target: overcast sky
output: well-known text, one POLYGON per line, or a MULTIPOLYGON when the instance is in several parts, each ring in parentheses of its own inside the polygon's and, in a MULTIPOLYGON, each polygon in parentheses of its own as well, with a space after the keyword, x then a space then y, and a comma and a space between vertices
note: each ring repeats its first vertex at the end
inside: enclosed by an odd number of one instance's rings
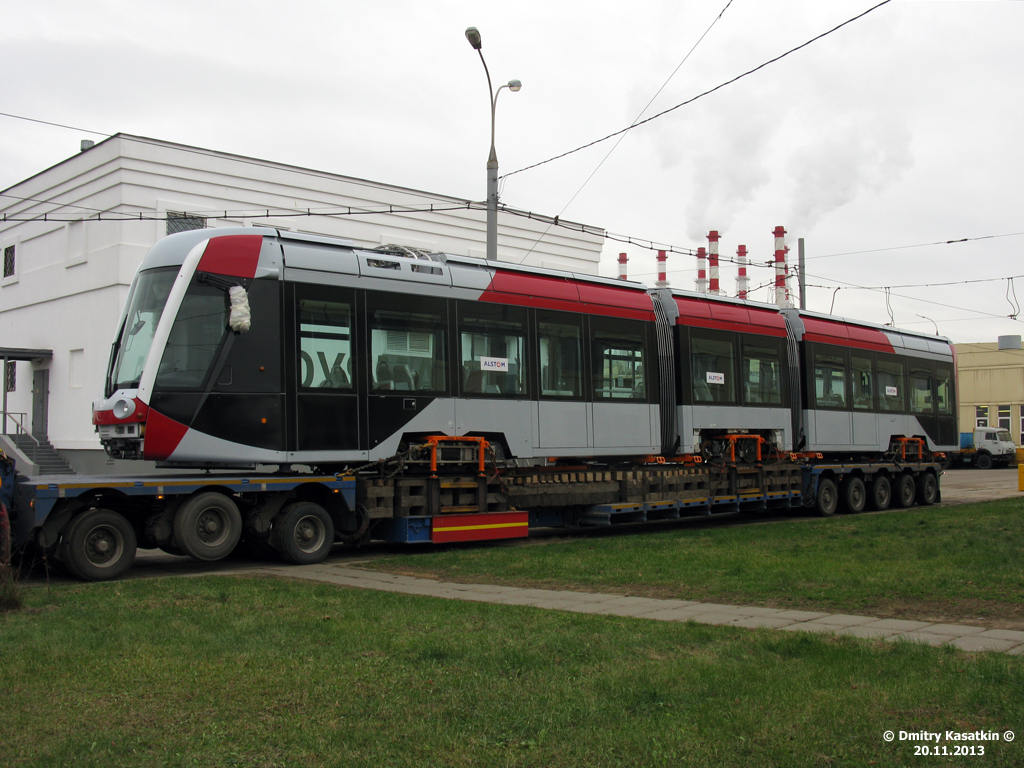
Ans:
MULTIPOLYGON (((496 145, 503 175, 601 138, 707 91, 870 9, 879 0, 699 0, 493 3, 397 0, 391 2, 182 0, 156 4, 125 0, 0 0, 0 36, 5 62, 0 82, 0 112, 107 134, 124 132, 471 199, 484 199, 490 116, 484 69, 463 32, 476 25, 495 86, 516 77, 524 87, 499 97, 496 145)), ((1024 333, 1014 293, 1024 302, 1024 47, 1024 3, 1020 0, 894 0, 784 59, 617 138, 503 180, 502 203, 597 226, 611 233, 686 249, 705 245, 708 230, 720 230, 723 258, 745 243, 755 265, 773 259, 773 228, 785 226, 794 262, 799 237, 806 239, 808 309, 949 336, 962 343, 1024 333)), ((80 139, 103 137, 0 115, 0 190, 76 153, 80 139)), ((617 253, 628 252, 630 277, 654 282, 654 252, 609 240, 603 252, 601 274, 615 275, 617 253)), ((692 256, 671 255, 672 286, 693 289, 696 263, 692 256)), ((771 282, 773 272, 763 266, 749 269, 752 287, 771 282)), ((735 266, 722 264, 722 288, 735 292, 735 266)))

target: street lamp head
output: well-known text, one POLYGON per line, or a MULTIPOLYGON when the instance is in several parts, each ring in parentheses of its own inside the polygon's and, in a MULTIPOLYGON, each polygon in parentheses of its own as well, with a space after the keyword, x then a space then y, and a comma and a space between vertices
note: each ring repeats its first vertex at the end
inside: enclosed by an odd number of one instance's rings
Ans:
POLYGON ((513 92, 518 92, 522 87, 522 83, 517 79, 513 79, 508 82, 507 87, 513 92))
POLYGON ((475 50, 481 50, 482 44, 481 36, 476 27, 468 27, 465 32, 465 36, 475 50))

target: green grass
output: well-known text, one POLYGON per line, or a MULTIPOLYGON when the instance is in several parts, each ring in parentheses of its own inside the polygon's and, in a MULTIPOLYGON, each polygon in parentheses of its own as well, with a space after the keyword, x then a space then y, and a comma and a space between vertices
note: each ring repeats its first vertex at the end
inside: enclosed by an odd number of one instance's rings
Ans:
POLYGON ((531 540, 525 543, 453 547, 393 556, 363 566, 457 581, 599 591, 694 600, 809 609, 926 620, 980 622, 993 626, 1024 627, 1024 501, 1011 500, 942 508, 916 508, 882 514, 724 526, 685 525, 531 540))
POLYGON ((1024 760, 1021 743, 990 743, 980 758, 914 758, 912 744, 882 741, 884 730, 1019 730, 1024 718, 1024 658, 1000 654, 966 654, 955 650, 784 632, 756 631, 459 602, 271 579, 215 577, 31 588, 25 592, 26 609, 0 615, 0 710, 3 714, 3 761, 6 766, 616 766, 1020 765, 1024 760))

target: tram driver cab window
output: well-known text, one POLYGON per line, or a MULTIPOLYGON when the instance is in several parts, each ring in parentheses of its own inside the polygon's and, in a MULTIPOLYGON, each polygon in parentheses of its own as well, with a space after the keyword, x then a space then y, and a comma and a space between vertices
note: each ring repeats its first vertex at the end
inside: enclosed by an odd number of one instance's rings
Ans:
POLYGON ((159 367, 156 382, 160 387, 183 388, 196 388, 201 387, 214 361, 216 353, 227 331, 228 305, 226 292, 220 288, 195 282, 189 288, 173 323, 159 367))

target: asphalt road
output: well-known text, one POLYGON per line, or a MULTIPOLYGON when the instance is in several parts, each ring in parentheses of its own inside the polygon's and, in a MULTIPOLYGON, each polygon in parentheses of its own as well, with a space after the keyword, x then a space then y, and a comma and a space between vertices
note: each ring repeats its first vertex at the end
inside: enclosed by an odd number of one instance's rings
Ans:
MULTIPOLYGON (((1018 491, 1018 469, 1014 468, 985 470, 971 469, 948 470, 943 475, 940 482, 942 500, 939 506, 946 506, 1010 498, 1024 498, 1024 492, 1018 491)), ((160 550, 139 550, 135 563, 124 578, 149 578, 167 576, 182 576, 241 571, 250 572, 272 567, 279 569, 281 562, 272 563, 234 555, 225 560, 211 563, 198 562, 186 557, 170 555, 160 550)), ((383 543, 374 543, 364 548, 354 549, 337 546, 327 561, 336 564, 353 563, 387 555, 396 552, 410 552, 410 547, 383 543)), ((25 581, 30 584, 45 581, 52 583, 72 583, 74 580, 55 570, 48 574, 37 568, 25 581)), ((714 525, 735 523, 739 518, 728 516, 719 519, 695 518, 690 522, 696 525, 714 525)), ((616 528, 616 534, 643 531, 643 525, 616 528)), ((606 529, 594 530, 593 535, 603 535, 606 529)), ((565 532, 557 531, 550 535, 564 536, 565 532)), ((530 537, 546 535, 542 531, 530 537)), ((805 519, 817 519, 813 515, 805 519)))

